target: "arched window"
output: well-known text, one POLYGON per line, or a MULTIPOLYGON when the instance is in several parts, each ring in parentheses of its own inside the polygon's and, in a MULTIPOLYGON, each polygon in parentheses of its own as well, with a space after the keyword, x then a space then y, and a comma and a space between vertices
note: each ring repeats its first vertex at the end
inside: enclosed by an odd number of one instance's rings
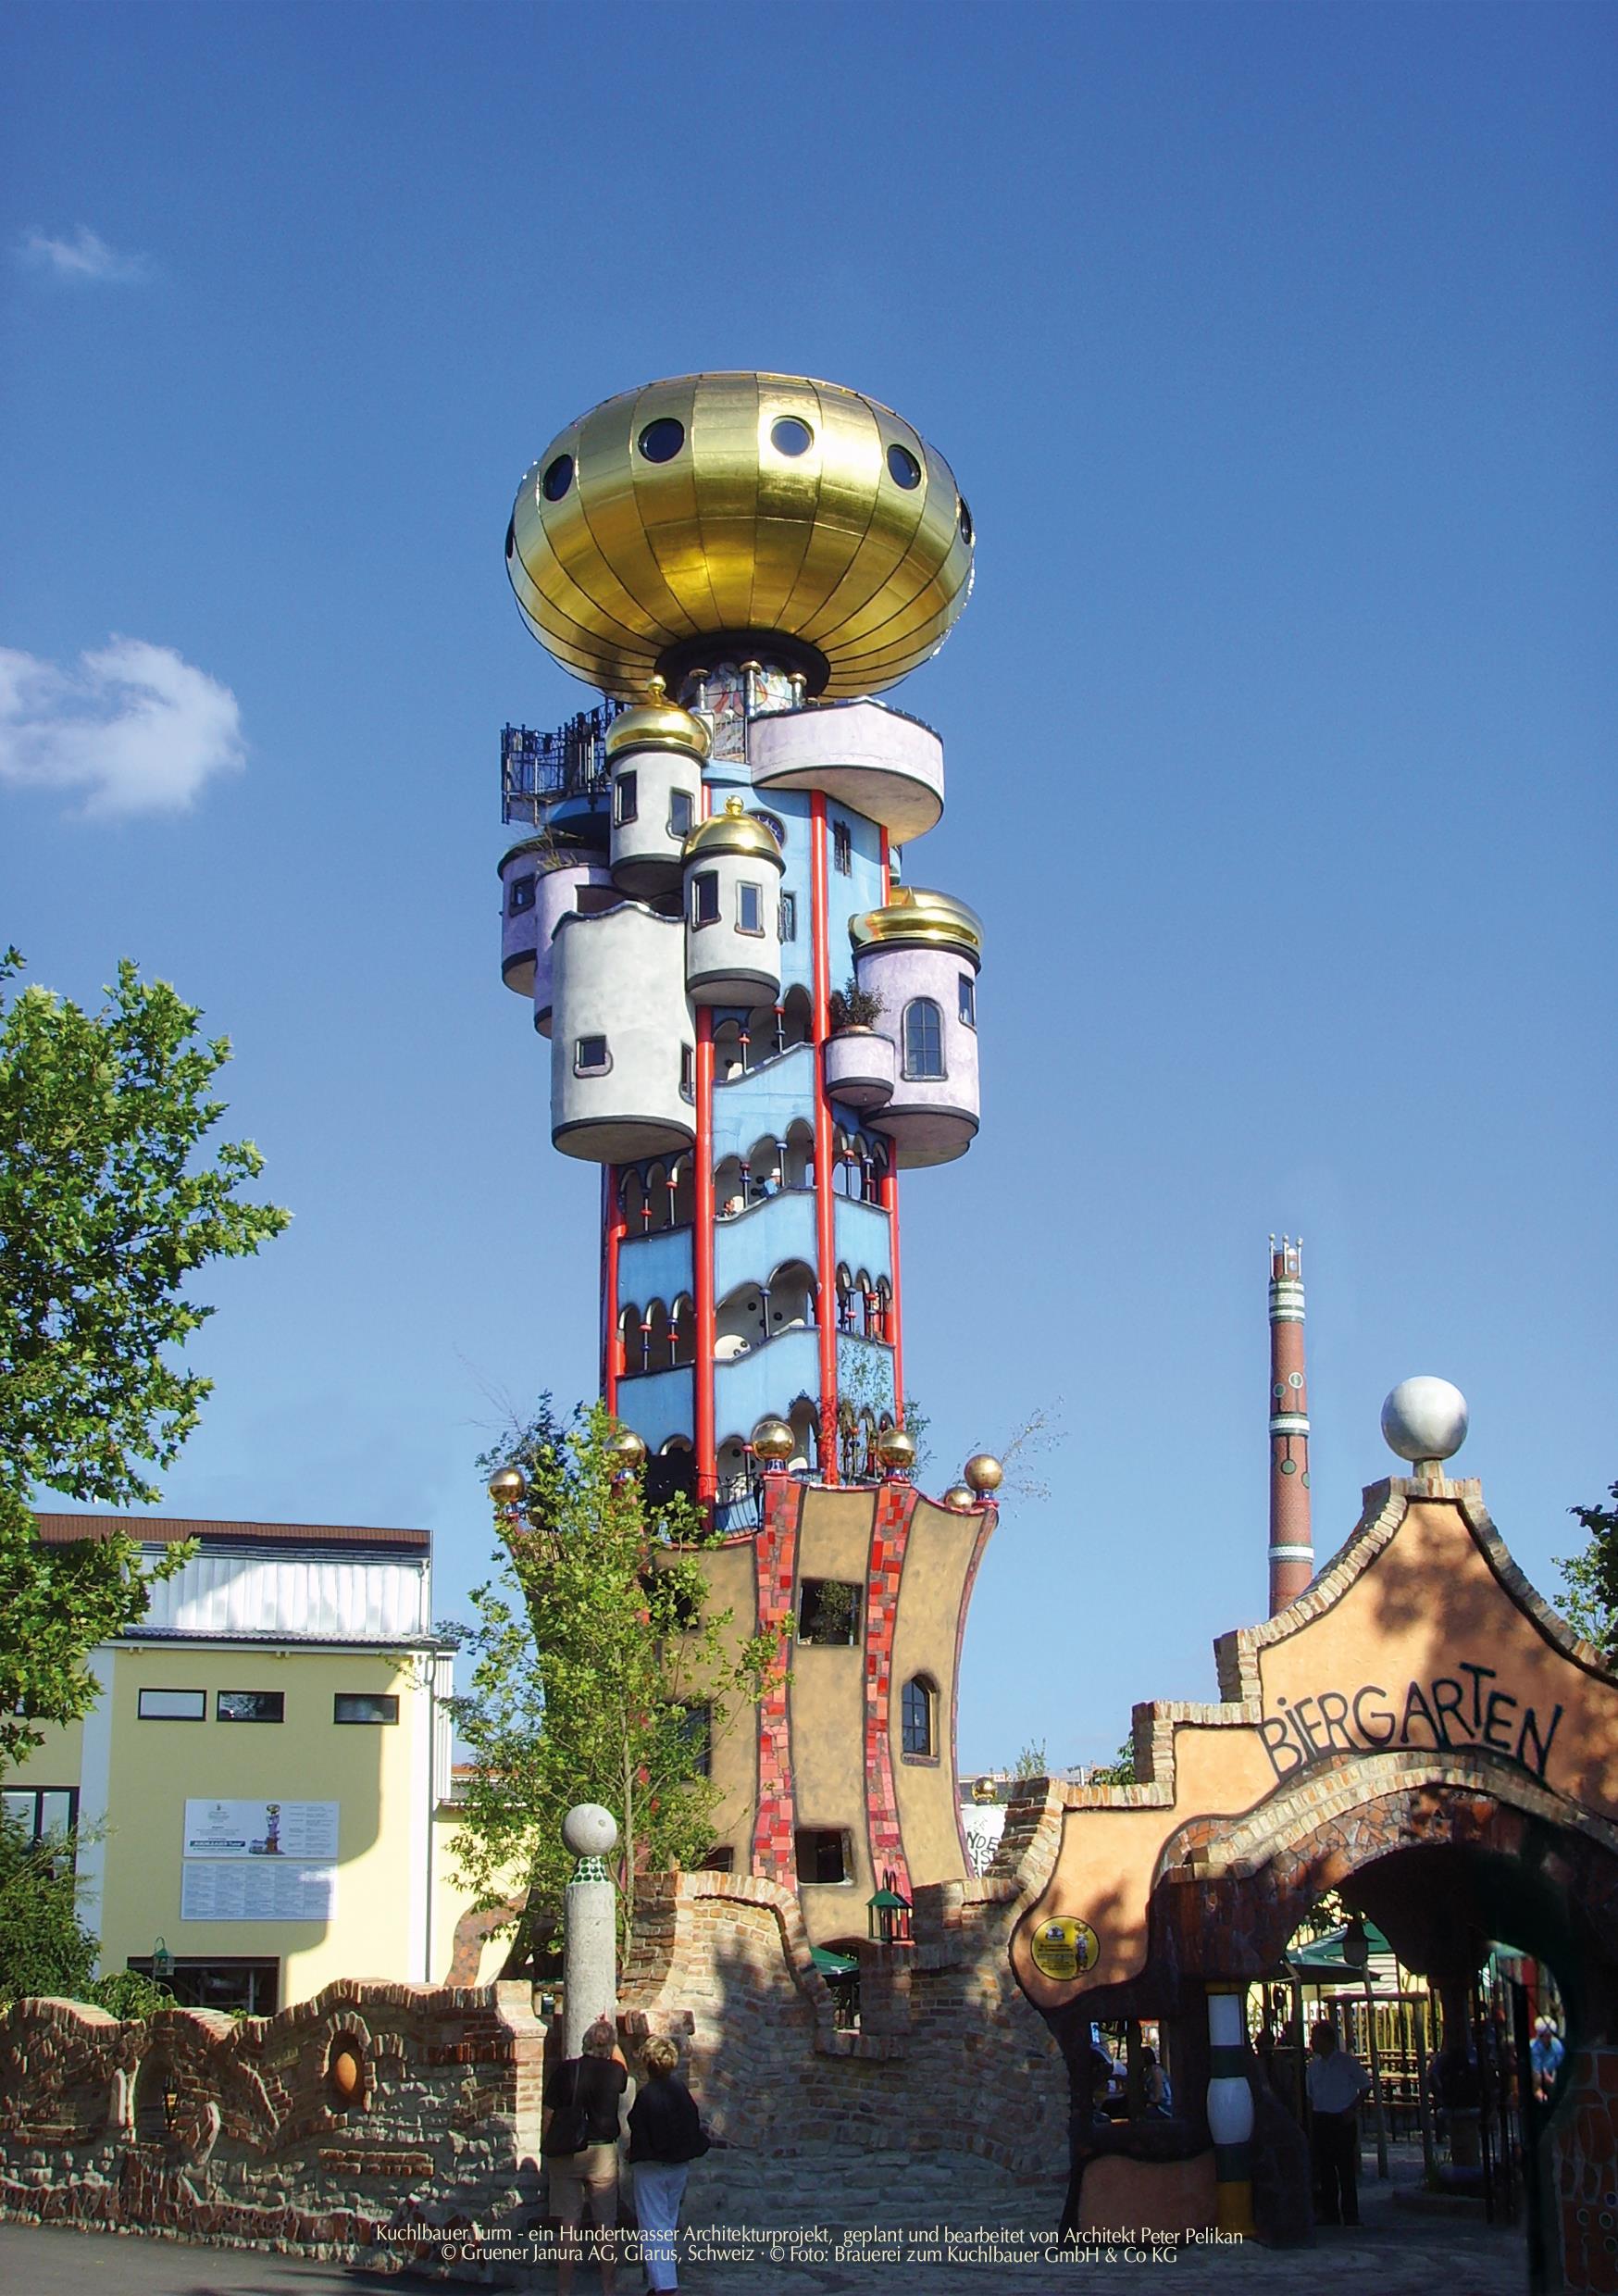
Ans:
POLYGON ((936 1001, 917 997, 906 1006, 903 1017, 903 1074, 906 1079, 934 1079, 945 1077, 941 1011, 936 1001))
POLYGON ((937 1708, 937 1689, 927 1677, 918 1675, 904 1682, 902 1696, 902 1751, 906 1757, 929 1758, 937 1754, 936 1712, 937 1708))

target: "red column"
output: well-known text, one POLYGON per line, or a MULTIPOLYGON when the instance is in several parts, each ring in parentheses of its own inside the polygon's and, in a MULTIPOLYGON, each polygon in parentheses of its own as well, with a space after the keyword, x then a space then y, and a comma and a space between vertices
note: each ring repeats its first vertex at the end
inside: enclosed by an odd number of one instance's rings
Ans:
POLYGON ((619 1248, 625 1227, 618 1181, 618 1167, 604 1166, 603 1177, 604 1200, 603 1214, 604 1249, 602 1363, 601 1389, 607 1411, 616 1414, 617 1407, 618 1372, 617 1326, 619 1308, 619 1248))
POLYGON ((713 1114, 714 1052, 712 1010, 704 1006, 697 1009, 695 1059, 695 1139, 693 1152, 694 1214, 692 1238, 694 1329, 694 1436, 698 1504, 711 1504, 716 1496, 715 1386, 716 1307, 714 1264, 715 1194, 714 1191, 713 1114))
POLYGON ((1309 1466, 1309 1420, 1305 1373, 1304 1292, 1301 1270, 1301 1244, 1284 1237, 1278 1249, 1272 1239, 1269 1304, 1271 1339, 1269 1599, 1271 1616, 1286 1608, 1309 1584, 1314 1573, 1309 1466))
POLYGON ((879 1184, 879 1205, 888 1217, 891 1277, 890 1325, 887 1335, 892 1349, 895 1423, 903 1426, 904 1400, 901 1286, 900 1235, 896 1171, 892 1160, 895 1151, 890 1147, 890 1161, 879 1184))
POLYGON ((818 791, 812 793, 812 864, 813 1033, 816 1050, 815 1144, 817 1253, 819 1291, 818 1321, 821 1396, 820 1480, 829 1484, 838 1482, 837 1439, 837 1306, 832 1122, 825 1075, 825 1045, 829 1028, 828 883, 825 796, 818 791))

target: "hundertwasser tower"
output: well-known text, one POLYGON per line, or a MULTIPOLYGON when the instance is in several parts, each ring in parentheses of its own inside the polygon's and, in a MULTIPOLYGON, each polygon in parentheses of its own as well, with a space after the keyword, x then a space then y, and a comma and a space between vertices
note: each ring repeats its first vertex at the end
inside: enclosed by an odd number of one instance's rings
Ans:
POLYGON ((504 541, 508 577, 533 635, 603 698, 554 734, 504 729, 503 816, 524 831, 503 857, 503 972, 549 1041, 554 1145, 601 1167, 601 1385, 610 1409, 645 1449, 648 1495, 688 1490, 728 1536, 704 1560, 714 1596, 743 1628, 791 1628, 793 1674, 759 1708, 754 1730, 714 1747, 719 1866, 796 1887, 817 1947, 862 1935, 869 1892, 881 1939, 900 1943, 913 1888, 964 1880, 952 1727, 961 1634, 1001 1468, 984 1456, 935 1504, 907 1477, 898 1176, 963 1155, 978 1129, 978 919, 960 900, 915 883, 909 854, 943 812, 942 744, 927 725, 877 698, 940 646, 970 593, 974 524, 949 465, 903 418, 851 389, 752 372, 664 381, 608 400, 558 434, 524 477, 504 541))
POLYGON ((962 902, 913 882, 908 854, 943 811, 942 746, 930 727, 875 698, 935 652, 965 603, 972 579, 973 521, 948 464, 903 419, 851 390, 784 377, 725 373, 666 381, 607 401, 558 435, 523 480, 505 542, 508 573, 529 628, 559 662, 602 689, 605 703, 552 736, 505 730, 504 812, 531 829, 504 856, 504 974, 550 1041, 554 1144, 602 1167, 602 1387, 611 1408, 647 1442, 655 1480, 684 1483, 726 1517, 747 1499, 750 1432, 766 1416, 791 1427, 793 1464, 830 1485, 863 1474, 882 1431, 903 1419, 899 1172, 962 1155, 978 1129, 978 920, 962 902))

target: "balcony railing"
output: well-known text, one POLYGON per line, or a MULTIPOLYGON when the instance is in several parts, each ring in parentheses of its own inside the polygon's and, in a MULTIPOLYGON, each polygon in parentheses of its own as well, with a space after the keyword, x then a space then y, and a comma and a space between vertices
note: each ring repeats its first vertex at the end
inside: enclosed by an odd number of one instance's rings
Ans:
POLYGON ((501 736, 501 774, 503 821, 538 825, 547 806, 562 797, 604 795, 610 781, 605 752, 605 732, 627 705, 606 696, 598 707, 579 714, 553 732, 505 724, 501 736))

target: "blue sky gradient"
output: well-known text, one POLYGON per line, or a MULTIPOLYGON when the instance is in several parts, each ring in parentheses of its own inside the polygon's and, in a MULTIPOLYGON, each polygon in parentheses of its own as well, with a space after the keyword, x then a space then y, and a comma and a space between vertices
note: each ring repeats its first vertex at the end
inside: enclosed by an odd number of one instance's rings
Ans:
POLYGON ((497 727, 557 722, 591 698, 526 636, 505 584, 501 545, 517 479, 557 427, 611 392, 695 368, 765 367, 840 379, 901 407, 951 458, 978 526, 977 594, 942 655, 894 695, 945 736, 950 812, 909 866, 984 914, 984 1131, 968 1159, 903 1185, 907 1368, 933 1424, 932 1487, 1042 1404, 1065 1424, 1044 1505, 1011 1505, 978 1583, 960 1708, 963 1763, 1105 1756, 1139 1697, 1213 1695, 1210 1638, 1264 1607, 1267 1235, 1306 1237, 1318 1550, 1331 1552, 1388 1461, 1375 1426, 1386 1389, 1415 1370, 1456 1379, 1474 1408, 1466 1452, 1509 1544, 1542 1585, 1618 1466, 1615 1413, 1612 1008, 1614 16, 1597 6, 392 7, 340 6, 14 6, 6 23, 4 624, 21 697, 0 742, 0 928, 48 985, 93 1000, 122 954, 170 979, 235 1040, 230 1127, 258 1139, 290 1235, 204 1288, 220 1307, 194 1352, 219 1389, 166 1495, 171 1512, 430 1524, 439 1535, 439 1608, 460 1609, 491 1543, 471 1461, 504 1396, 581 1395, 594 1379, 596 1178, 548 1147, 546 1053, 499 978, 497 727), (179 656, 156 732, 126 726, 112 783, 97 723, 130 709, 122 640, 179 656), (157 774, 178 742, 193 775, 187 806, 157 774))

